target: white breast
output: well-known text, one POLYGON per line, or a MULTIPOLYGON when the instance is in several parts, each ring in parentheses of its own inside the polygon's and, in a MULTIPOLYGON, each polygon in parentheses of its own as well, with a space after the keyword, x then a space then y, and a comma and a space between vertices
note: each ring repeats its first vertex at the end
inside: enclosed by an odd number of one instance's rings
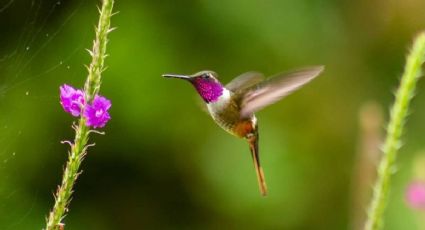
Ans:
POLYGON ((221 110, 226 107, 230 100, 232 92, 224 88, 223 91, 222 95, 219 97, 217 101, 213 102, 207 104, 208 109, 211 114, 213 114, 216 112, 221 110))

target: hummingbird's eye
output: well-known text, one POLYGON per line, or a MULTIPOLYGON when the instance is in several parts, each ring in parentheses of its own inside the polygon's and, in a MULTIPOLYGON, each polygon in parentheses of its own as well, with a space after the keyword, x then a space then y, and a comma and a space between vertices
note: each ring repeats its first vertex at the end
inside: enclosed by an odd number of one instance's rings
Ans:
POLYGON ((210 75, 208 74, 204 74, 203 77, 205 79, 209 79, 210 77, 210 75))

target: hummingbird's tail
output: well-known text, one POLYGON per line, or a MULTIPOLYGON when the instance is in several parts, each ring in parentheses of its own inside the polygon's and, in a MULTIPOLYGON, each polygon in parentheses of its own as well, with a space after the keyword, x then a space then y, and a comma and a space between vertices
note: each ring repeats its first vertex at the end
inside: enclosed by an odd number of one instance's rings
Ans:
POLYGON ((257 176, 260 191, 262 196, 266 196, 267 194, 267 186, 265 181, 265 177, 263 171, 263 170, 260 164, 259 154, 258 147, 258 142, 259 138, 257 126, 253 135, 247 138, 252 156, 257 176))

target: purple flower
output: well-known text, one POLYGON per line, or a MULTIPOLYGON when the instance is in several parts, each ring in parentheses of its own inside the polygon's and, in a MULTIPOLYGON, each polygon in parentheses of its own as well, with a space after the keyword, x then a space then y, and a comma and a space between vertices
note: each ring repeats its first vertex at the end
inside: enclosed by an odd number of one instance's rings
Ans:
POLYGON ((111 106, 111 102, 107 99, 104 97, 96 95, 91 105, 87 105, 84 112, 84 116, 87 120, 86 126, 91 126, 95 128, 101 128, 105 126, 106 124, 111 118, 108 112, 108 111, 111 106))
POLYGON ((72 87, 68 85, 64 84, 64 85, 60 87, 60 102, 65 111, 76 117, 80 116, 81 111, 83 107, 85 104, 84 94, 81 90, 77 90, 72 87))
POLYGON ((413 208, 418 209, 425 210, 425 182, 421 181, 411 182, 407 189, 406 194, 406 199, 409 206, 413 208))

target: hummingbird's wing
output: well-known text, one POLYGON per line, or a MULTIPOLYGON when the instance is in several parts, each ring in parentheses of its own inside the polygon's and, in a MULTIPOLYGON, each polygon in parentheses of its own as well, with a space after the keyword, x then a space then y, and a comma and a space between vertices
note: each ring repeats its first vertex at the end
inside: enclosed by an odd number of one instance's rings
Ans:
POLYGON ((288 73, 284 73, 278 74, 258 84, 253 86, 242 96, 240 104, 241 108, 241 117, 248 117, 257 111, 279 100, 283 97, 288 95, 296 90, 316 77, 325 68, 322 66, 317 66, 313 67, 297 70, 288 73))
POLYGON ((264 76, 263 74, 258 72, 250 71, 251 72, 247 72, 240 75, 235 78, 225 86, 225 88, 233 92, 248 88, 264 80, 264 76))

